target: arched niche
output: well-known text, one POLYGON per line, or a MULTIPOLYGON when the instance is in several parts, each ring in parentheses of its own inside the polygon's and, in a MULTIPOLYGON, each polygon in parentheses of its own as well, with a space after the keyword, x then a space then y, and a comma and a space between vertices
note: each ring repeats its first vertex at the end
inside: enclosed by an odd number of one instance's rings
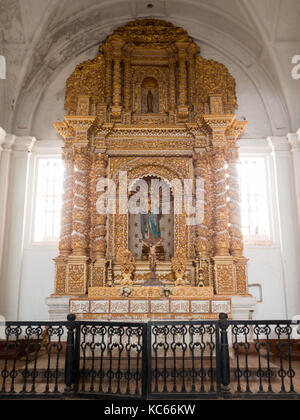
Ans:
POLYGON ((164 71, 154 67, 144 67, 140 70, 138 70, 133 78, 132 84, 133 92, 133 102, 134 100, 133 108, 134 112, 138 114, 148 114, 147 100, 147 96, 150 90, 153 97, 153 113, 155 114, 166 113, 168 106, 168 91, 167 76, 164 71))

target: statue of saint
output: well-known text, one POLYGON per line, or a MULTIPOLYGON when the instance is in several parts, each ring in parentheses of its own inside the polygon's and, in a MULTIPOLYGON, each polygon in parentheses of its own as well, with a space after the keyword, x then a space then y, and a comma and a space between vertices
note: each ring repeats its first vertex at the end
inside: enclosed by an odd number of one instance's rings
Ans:
POLYGON ((151 113, 155 112, 153 110, 153 95, 151 90, 148 91, 147 100, 147 113, 151 113))
POLYGON ((161 214, 153 214, 149 212, 145 214, 143 212, 141 215, 141 231, 143 239, 148 239, 151 241, 156 241, 160 239, 161 239, 161 231, 160 226, 161 214))

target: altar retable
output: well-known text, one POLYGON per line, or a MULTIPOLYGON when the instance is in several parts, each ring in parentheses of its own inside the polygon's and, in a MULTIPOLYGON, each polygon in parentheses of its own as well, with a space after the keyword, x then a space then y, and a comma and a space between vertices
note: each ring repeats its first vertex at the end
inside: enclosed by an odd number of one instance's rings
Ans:
POLYGON ((119 28, 102 43, 97 58, 79 64, 67 81, 65 106, 67 113, 63 122, 54 124, 64 141, 63 152, 65 171, 61 237, 58 256, 55 260, 56 270, 54 295, 48 301, 52 315, 58 308, 76 313, 79 319, 182 319, 217 318, 220 312, 232 313, 232 302, 235 298, 244 299, 248 298, 247 260, 243 255, 243 239, 241 231, 238 176, 236 165, 238 158, 237 140, 248 123, 237 121, 235 114, 237 104, 235 80, 224 65, 201 57, 199 47, 184 29, 175 27, 171 23, 153 19, 133 21, 119 28), (137 179, 161 181, 163 189, 170 188, 171 202, 171 214, 155 214, 150 212, 140 215, 119 212, 118 207, 115 214, 98 214, 97 201, 103 193, 96 188, 100 176, 114 180, 119 190, 118 175, 122 170, 127 172, 129 183, 137 179), (196 176, 204 179, 204 218, 198 226, 188 225, 186 211, 179 214, 174 211, 174 192, 170 182, 176 178, 183 184, 185 179, 195 180, 196 176), (154 274, 159 283, 156 287, 142 287, 154 274), (123 293, 126 282, 130 292, 123 293), (118 257, 126 252, 126 259, 118 257))

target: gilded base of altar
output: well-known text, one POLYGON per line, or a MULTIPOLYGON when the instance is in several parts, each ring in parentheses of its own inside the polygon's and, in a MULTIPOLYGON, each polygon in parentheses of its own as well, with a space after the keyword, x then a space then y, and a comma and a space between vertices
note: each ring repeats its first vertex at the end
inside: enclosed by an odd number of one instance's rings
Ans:
POLYGON ((208 287, 204 288, 194 287, 176 287, 170 288, 171 294, 169 295, 167 290, 162 287, 132 287, 130 295, 125 297, 122 293, 123 287, 101 287, 99 288, 90 288, 88 298, 70 298, 69 312, 75 314, 78 320, 104 320, 109 321, 113 320, 132 321, 163 320, 182 320, 217 319, 220 313, 227 313, 231 318, 232 310, 232 305, 231 298, 226 297, 222 298, 214 296, 213 292, 213 288, 208 287))

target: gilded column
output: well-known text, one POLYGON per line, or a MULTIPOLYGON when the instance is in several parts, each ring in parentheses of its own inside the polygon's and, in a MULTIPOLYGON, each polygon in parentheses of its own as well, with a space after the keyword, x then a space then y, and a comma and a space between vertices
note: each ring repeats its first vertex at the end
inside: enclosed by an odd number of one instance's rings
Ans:
POLYGON ((201 201, 200 218, 199 223, 196 227, 196 247, 197 271, 196 284, 200 286, 212 286, 212 279, 210 255, 211 251, 210 243, 211 239, 210 230, 211 232, 210 223, 210 218, 212 213, 210 191, 211 176, 209 159, 208 159, 206 151, 194 154, 195 177, 201 179, 201 180, 198 192, 202 195, 197 198, 201 201))
POLYGON ((208 236, 209 235, 207 223, 207 214, 205 210, 206 197, 205 191, 205 187, 206 189, 208 184, 207 181, 207 164, 206 155, 203 153, 197 153, 194 157, 195 173, 195 177, 202 179, 202 185, 200 193, 204 196, 201 199, 201 204, 203 207, 204 212, 203 213, 203 218, 200 224, 196 226, 196 252, 197 258, 207 258, 208 254, 209 239, 208 236))
POLYGON ((177 42, 178 54, 178 91, 179 89, 178 98, 178 116, 181 121, 186 121, 188 117, 189 111, 187 104, 187 55, 186 50, 187 46, 185 43, 177 42))
POLYGON ((227 203, 227 175, 226 166, 225 149, 221 148, 216 148, 213 153, 214 161, 214 168, 215 208, 214 215, 215 213, 215 237, 214 241, 215 249, 215 254, 219 256, 229 256, 229 230, 228 225, 229 221, 227 203))
POLYGON ((86 294, 88 285, 89 271, 89 230, 90 218, 89 210, 90 206, 89 201, 89 192, 88 183, 90 167, 90 159, 88 147, 74 147, 74 197, 72 215, 72 237, 71 241, 72 247, 72 255, 68 257, 66 294, 79 296, 86 294))
POLYGON ((194 104, 195 100, 195 56, 192 54, 190 54, 188 58, 188 90, 189 104, 192 105, 194 104))
POLYGON ((227 179, 227 146, 228 142, 227 135, 227 130, 232 124, 234 120, 234 115, 222 115, 224 116, 205 115, 204 119, 210 127, 212 132, 212 166, 213 164, 214 206, 213 210, 214 218, 214 276, 215 290, 216 294, 225 295, 232 295, 237 293, 237 288, 236 273, 234 264, 234 260, 230 253, 229 218, 227 199, 228 198, 227 179))
POLYGON ((243 236, 241 230, 241 220, 240 201, 240 197, 239 180, 237 168, 238 154, 238 148, 233 148, 228 151, 227 155, 228 171, 228 197, 229 199, 228 203, 229 217, 230 228, 229 226, 230 242, 230 252, 232 256, 237 257, 241 257, 243 254, 244 245, 243 247, 243 236))
POLYGON ((121 77, 121 54, 115 54, 114 57, 114 62, 113 83, 113 105, 116 106, 120 106, 121 104, 121 86, 122 82, 121 77))
POLYGON ((237 149, 230 151, 228 158, 228 175, 229 173, 228 184, 229 188, 228 193, 230 201, 228 202, 229 210, 229 218, 230 226, 229 230, 230 234, 230 250, 231 254, 234 258, 237 287, 237 293, 241 295, 248 294, 248 276, 247 267, 248 259, 243 256, 244 245, 243 241, 243 237, 241 229, 241 220, 240 197, 239 183, 237 167, 238 152, 237 149))
POLYGON ((228 200, 229 224, 230 246, 230 253, 234 260, 235 273, 237 288, 237 293, 240 295, 248 294, 248 274, 247 267, 248 259, 243 256, 244 245, 241 227, 240 189, 237 165, 239 156, 238 149, 236 143, 238 136, 242 133, 246 126, 247 122, 242 122, 234 121, 227 133, 227 138, 229 145, 227 153, 228 177, 228 200))
POLYGON ((131 64, 130 57, 126 57, 124 61, 124 101, 125 109, 126 111, 130 111, 131 107, 131 64))
POLYGON ((63 138, 65 142, 62 158, 65 166, 63 192, 63 200, 61 220, 61 232, 59 246, 59 256, 54 259, 55 263, 55 295, 62 296, 67 294, 67 280, 66 282, 67 275, 68 259, 72 252, 71 238, 73 229, 72 224, 73 200, 74 193, 73 184, 74 165, 73 160, 73 152, 71 146, 73 140, 74 142, 75 135, 75 131, 64 122, 54 124, 58 132, 63 138))
POLYGON ((107 225, 107 214, 99 214, 97 210, 97 202, 103 193, 103 191, 97 191, 97 185, 100 179, 106 177, 107 160, 107 156, 103 154, 98 154, 94 156, 92 168, 92 209, 91 243, 91 252, 93 260, 91 286, 94 287, 100 287, 105 286, 106 280, 106 264, 107 266, 106 253, 107 246, 106 237, 107 233, 106 229, 107 225))
POLYGON ((188 115, 187 96, 187 58, 186 51, 184 46, 178 45, 179 52, 178 53, 178 68, 179 78, 178 85, 179 89, 178 114, 180 120, 187 120, 188 115))
POLYGON ((55 295, 66 295, 66 278, 68 258, 72 251, 71 236, 72 238, 72 223, 73 201, 73 174, 74 170, 72 149, 63 148, 63 159, 65 168, 64 177, 64 181, 63 202, 61 220, 61 232, 59 246, 59 256, 54 259, 55 263, 55 295))
POLYGON ((173 58, 174 59, 170 60, 169 80, 170 86, 170 110, 173 111, 175 110, 176 106, 176 87, 175 68, 175 59, 173 58))
POLYGON ((105 73, 106 71, 105 78, 105 91, 106 103, 109 105, 111 105, 112 101, 112 65, 113 61, 112 60, 112 56, 110 52, 107 52, 105 58, 105 73))
POLYGON ((88 150, 85 148, 75 148, 74 153, 74 194, 73 217, 73 222, 72 245, 73 255, 86 256, 88 251, 89 243, 89 208, 88 185, 88 181, 90 165, 90 159, 88 150))
POLYGON ((186 106, 187 102, 187 74, 186 59, 186 54, 181 52, 179 55, 179 105, 182 106, 186 106))
POLYGON ((121 51, 115 51, 113 57, 113 64, 114 62, 113 69, 113 105, 111 108, 111 112, 112 120, 118 122, 121 120, 121 116, 122 108, 121 106, 122 102, 122 76, 121 55, 121 51))
POLYGON ((124 105, 125 109, 124 116, 124 123, 126 124, 130 124, 131 122, 131 107, 132 103, 131 100, 131 59, 129 55, 129 52, 127 50, 126 55, 124 61, 124 105))
POLYGON ((59 246, 60 256, 65 257, 69 256, 72 251, 71 236, 72 238, 72 222, 73 200, 73 176, 74 172, 73 155, 72 150, 64 148, 63 153, 63 158, 65 170, 64 175, 63 200, 61 226, 61 233, 59 246))

